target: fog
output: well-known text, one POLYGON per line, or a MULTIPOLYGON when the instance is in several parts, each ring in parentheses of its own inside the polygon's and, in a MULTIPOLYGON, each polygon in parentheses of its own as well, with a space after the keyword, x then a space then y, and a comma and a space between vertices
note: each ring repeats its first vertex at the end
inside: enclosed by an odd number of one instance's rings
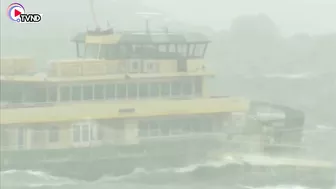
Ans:
MULTIPOLYGON (((165 27, 177 32, 196 31, 205 34, 212 41, 209 46, 205 58, 208 63, 206 68, 217 75, 208 80, 209 88, 213 95, 242 96, 252 100, 263 101, 284 105, 303 111, 306 117, 305 128, 314 129, 321 127, 330 129, 308 136, 308 143, 314 147, 314 153, 320 155, 322 159, 336 160, 336 131, 336 10, 336 0, 328 0, 197 0, 93 0, 95 12, 99 26, 105 29, 108 25, 119 31, 133 29, 144 30, 146 21, 135 13, 140 12, 157 12, 162 14, 150 19, 150 27, 154 30, 161 30, 165 27)), ((37 24, 18 24, 9 20, 6 14, 6 7, 12 2, 8 0, 1 0, 1 57, 25 56, 34 58, 38 63, 41 69, 45 68, 50 60, 61 59, 76 59, 76 46, 69 41, 76 33, 95 27, 92 17, 88 0, 54 1, 48 0, 23 0, 19 2, 25 6, 26 12, 43 14, 42 21, 37 24)), ((154 186, 146 183, 154 180, 158 183, 165 183, 175 189, 185 187, 181 185, 174 185, 176 180, 182 179, 191 188, 203 187, 216 188, 206 184, 195 187, 190 180, 193 171, 179 172, 175 171, 148 172, 141 170, 121 181, 124 185, 115 184, 115 178, 96 184, 103 187, 130 188, 150 188, 154 186), (135 179, 137 184, 128 184, 131 179, 135 179), (108 184, 112 179, 114 184, 108 184)), ((95 188, 92 183, 77 182, 64 178, 57 178, 64 183, 77 183, 79 188, 95 188)), ((36 176, 36 182, 48 182, 42 179, 48 173, 38 173, 44 176, 36 176)), ((7 182, 16 182, 16 178, 7 175, 7 182)))

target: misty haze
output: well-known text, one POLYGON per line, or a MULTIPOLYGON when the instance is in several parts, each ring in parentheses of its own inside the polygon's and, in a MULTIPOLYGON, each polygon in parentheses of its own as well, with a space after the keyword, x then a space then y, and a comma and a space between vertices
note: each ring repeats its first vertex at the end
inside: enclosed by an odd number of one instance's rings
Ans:
POLYGON ((43 14, 39 23, 20 24, 11 20, 7 8, 13 1, 1 0, 1 110, 0 114, 1 148, 1 188, 8 189, 41 188, 71 189, 75 188, 168 189, 268 188, 272 189, 303 188, 336 188, 336 24, 336 0, 330 0, 196 0, 124 0, 20 1, 26 12, 43 14))

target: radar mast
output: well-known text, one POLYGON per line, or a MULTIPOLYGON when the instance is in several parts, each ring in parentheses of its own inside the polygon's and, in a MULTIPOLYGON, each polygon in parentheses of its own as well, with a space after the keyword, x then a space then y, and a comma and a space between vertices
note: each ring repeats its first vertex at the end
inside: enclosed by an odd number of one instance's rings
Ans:
POLYGON ((139 12, 135 14, 142 16, 145 20, 145 29, 147 34, 150 34, 150 28, 149 24, 151 23, 149 23, 151 18, 153 18, 155 16, 160 16, 161 14, 162 13, 148 12, 139 12))

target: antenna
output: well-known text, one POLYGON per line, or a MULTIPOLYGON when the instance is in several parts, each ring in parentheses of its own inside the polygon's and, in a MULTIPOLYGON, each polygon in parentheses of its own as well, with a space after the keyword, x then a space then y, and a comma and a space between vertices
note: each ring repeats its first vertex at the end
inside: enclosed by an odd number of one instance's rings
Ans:
POLYGON ((146 33, 148 34, 150 33, 149 20, 151 17, 157 16, 161 15, 161 13, 149 12, 139 12, 135 14, 142 16, 145 20, 146 18, 146 33))
POLYGON ((92 16, 93 21, 96 27, 96 30, 100 30, 100 28, 98 24, 97 18, 94 10, 94 6, 93 1, 95 0, 89 0, 90 2, 90 8, 92 16))
POLYGON ((170 18, 165 18, 164 21, 164 27, 163 27, 166 33, 168 34, 169 32, 169 27, 172 21, 170 18))

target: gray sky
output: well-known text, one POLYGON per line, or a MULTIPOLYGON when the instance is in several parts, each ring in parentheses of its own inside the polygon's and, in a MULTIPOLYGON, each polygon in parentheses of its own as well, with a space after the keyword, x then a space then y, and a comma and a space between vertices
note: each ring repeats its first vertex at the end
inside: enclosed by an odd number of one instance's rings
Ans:
MULTIPOLYGON (((209 26, 217 30, 228 29, 231 23, 232 19, 240 15, 249 14, 266 13, 276 23, 284 35, 289 35, 304 32, 312 34, 319 34, 323 33, 336 32, 336 0, 94 0, 98 19, 106 23, 106 20, 125 20, 118 14, 120 13, 143 11, 134 9, 143 9, 143 6, 135 6, 143 1, 144 5, 168 13, 172 19, 202 26, 209 26), (119 9, 120 4, 128 4, 129 1, 128 11, 119 9)), ((20 0, 18 2, 23 4, 29 12, 37 12, 43 13, 46 20, 52 15, 54 15, 53 23, 56 21, 62 24, 63 28, 70 33, 86 26, 84 22, 90 24, 92 21, 89 6, 89 0, 20 0), (56 13, 73 12, 70 17, 58 17, 56 13), (74 23, 79 20, 81 23, 74 23)), ((8 0, 1 0, 1 8, 2 30, 4 35, 6 29, 12 31, 13 28, 19 28, 17 24, 10 22, 6 15, 6 7, 14 1, 8 0)))
POLYGON ((240 15, 244 14, 265 13, 270 16, 283 32, 285 35, 300 32, 306 32, 314 34, 336 32, 336 0, 192 0, 143 0, 149 5, 165 11, 174 15, 176 19, 189 22, 195 24, 206 25, 206 24, 217 29, 224 29, 228 28, 232 19, 240 15), (183 4, 180 7, 175 5, 179 3, 183 4))

